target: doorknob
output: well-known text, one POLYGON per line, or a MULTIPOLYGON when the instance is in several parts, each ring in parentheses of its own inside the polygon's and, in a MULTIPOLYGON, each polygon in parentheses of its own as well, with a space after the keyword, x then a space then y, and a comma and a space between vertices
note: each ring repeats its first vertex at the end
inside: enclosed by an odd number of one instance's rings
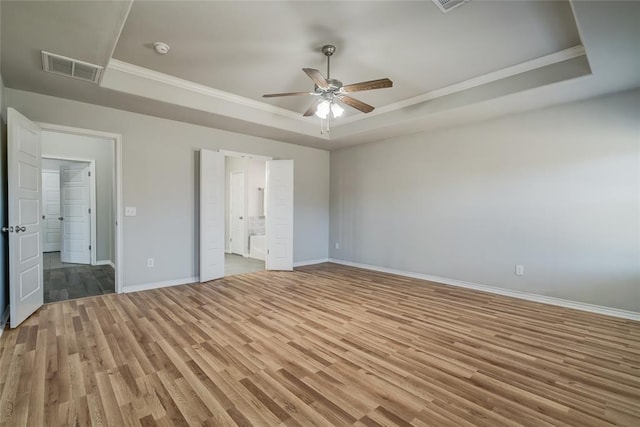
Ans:
POLYGON ((26 230, 26 226, 16 226, 15 229, 16 233, 21 232, 19 231, 25 232, 26 230))
POLYGON ((45 215, 42 215, 42 219, 44 220, 45 219, 45 215))
POLYGON ((63 219, 63 217, 58 217, 58 220, 62 221, 63 219))
POLYGON ((242 220, 243 220, 243 216, 240 216, 239 219, 242 220))
POLYGON ((11 227, 2 227, 2 232, 13 232, 13 226, 9 226, 11 227))

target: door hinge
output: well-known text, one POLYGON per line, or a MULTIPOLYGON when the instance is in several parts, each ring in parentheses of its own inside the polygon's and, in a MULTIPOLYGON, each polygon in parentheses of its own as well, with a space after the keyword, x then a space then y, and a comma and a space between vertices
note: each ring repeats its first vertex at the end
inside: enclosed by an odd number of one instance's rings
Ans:
POLYGON ((90 178, 91 174, 91 171, 88 171, 88 175, 90 178))
POLYGON ((91 208, 88 208, 88 212, 90 215, 91 211, 91 208))
POLYGON ((90 246, 89 244, 89 250, 93 249, 92 248, 91 244, 90 246))

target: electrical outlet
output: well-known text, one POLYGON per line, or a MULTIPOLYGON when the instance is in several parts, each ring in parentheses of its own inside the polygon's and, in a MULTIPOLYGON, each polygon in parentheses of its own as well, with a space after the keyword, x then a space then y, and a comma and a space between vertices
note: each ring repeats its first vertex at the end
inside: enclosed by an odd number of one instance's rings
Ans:
POLYGON ((339 242, 336 242, 335 245, 335 249, 340 249, 340 245, 339 242))
POLYGON ((136 211, 136 207, 125 207, 125 216, 136 216, 137 212, 136 211))
POLYGON ((515 268, 515 274, 518 276, 523 276, 524 274, 524 266, 522 265, 516 265, 515 268))
POLYGON ((148 258, 147 261, 147 267, 152 268, 154 267, 154 258, 148 258))

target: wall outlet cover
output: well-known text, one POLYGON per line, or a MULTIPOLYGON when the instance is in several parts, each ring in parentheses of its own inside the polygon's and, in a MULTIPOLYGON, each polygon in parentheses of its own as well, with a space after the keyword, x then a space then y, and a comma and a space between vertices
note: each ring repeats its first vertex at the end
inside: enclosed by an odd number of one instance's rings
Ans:
POLYGON ((136 207, 125 207, 125 216, 136 216, 137 212, 137 211, 136 207))
POLYGON ((154 259, 152 258, 148 258, 147 261, 147 267, 151 268, 154 267, 154 259))
POLYGON ((524 266, 522 265, 516 265, 515 268, 515 274, 519 276, 523 276, 524 274, 524 266))

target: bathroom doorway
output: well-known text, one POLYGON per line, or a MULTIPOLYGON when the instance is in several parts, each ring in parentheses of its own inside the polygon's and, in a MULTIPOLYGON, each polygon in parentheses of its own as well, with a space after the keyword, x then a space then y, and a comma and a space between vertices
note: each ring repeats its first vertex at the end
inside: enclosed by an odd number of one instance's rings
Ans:
POLYGON ((225 156, 225 276, 242 274, 265 270, 266 247, 265 224, 266 219, 265 209, 266 163, 270 158, 241 153, 224 152, 225 156))

